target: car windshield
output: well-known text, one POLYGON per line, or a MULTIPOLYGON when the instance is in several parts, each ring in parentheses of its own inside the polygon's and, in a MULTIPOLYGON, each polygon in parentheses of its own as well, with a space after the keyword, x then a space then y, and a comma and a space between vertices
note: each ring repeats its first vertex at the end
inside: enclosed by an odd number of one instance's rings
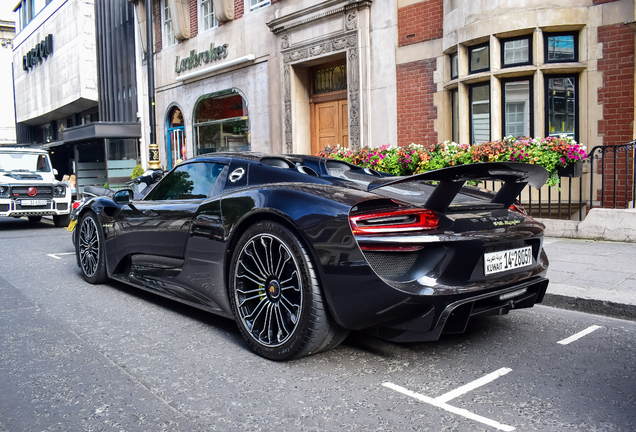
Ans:
POLYGON ((17 171, 40 172, 50 172, 50 167, 47 154, 25 153, 3 152, 0 151, 0 171, 17 171))

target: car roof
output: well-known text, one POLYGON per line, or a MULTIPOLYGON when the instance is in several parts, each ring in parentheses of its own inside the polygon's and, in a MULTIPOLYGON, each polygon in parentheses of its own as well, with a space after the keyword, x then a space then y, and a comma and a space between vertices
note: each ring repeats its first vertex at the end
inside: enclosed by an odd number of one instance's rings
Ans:
POLYGON ((48 152, 44 150, 25 147, 1 147, 0 145, 0 152, 21 153, 47 154, 48 154, 48 152))

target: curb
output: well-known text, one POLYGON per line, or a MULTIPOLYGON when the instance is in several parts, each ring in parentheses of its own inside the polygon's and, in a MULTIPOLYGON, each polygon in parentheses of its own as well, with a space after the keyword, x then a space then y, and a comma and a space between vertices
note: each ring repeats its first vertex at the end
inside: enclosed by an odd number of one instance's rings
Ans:
POLYGON ((624 304, 607 301, 592 299, 587 299, 554 294, 546 293, 541 305, 582 312, 610 317, 615 318, 636 321, 636 305, 624 304))

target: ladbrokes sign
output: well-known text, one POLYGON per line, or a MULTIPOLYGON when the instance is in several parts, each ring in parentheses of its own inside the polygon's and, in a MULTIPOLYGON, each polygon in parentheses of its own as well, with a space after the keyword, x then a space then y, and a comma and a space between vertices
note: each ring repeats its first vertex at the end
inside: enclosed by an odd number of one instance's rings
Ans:
POLYGON ((202 52, 198 52, 195 50, 191 50, 189 57, 181 59, 177 55, 175 62, 175 72, 178 74, 183 71, 192 69, 193 68, 207 63, 225 58, 228 54, 227 50, 228 44, 224 44, 221 46, 215 46, 213 42, 210 46, 210 49, 202 52))
POLYGON ((34 48, 27 52, 27 54, 23 56, 23 70, 27 71, 45 58, 53 52, 53 39, 52 34, 49 34, 44 40, 37 44, 34 48))

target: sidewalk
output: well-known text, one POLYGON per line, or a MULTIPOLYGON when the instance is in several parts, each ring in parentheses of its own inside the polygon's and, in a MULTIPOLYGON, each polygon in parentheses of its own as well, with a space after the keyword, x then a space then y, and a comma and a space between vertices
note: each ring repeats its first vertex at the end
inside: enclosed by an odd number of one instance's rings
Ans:
POLYGON ((546 295, 542 304, 550 306, 625 319, 636 320, 636 243, 630 243, 545 237, 544 248, 550 261, 548 276, 550 280, 546 295))

